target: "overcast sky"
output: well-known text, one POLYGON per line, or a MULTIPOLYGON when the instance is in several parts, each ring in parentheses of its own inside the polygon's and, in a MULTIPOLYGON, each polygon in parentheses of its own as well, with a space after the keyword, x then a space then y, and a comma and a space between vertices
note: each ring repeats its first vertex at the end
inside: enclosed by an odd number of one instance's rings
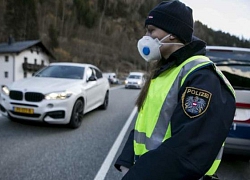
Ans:
POLYGON ((245 39, 250 40, 250 0, 179 0, 193 9, 193 14, 194 20, 198 20, 202 23, 206 25, 214 30, 220 30, 226 33, 229 33, 236 36, 240 38, 244 37, 245 39))

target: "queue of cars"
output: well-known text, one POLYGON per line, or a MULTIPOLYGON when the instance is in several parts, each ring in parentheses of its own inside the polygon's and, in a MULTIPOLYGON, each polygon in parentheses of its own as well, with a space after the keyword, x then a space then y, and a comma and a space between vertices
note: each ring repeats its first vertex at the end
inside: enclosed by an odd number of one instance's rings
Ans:
POLYGON ((20 119, 34 121, 41 121, 52 124, 66 124, 73 128, 77 128, 81 125, 82 117, 84 114, 99 107, 103 109, 107 108, 109 100, 109 90, 110 88, 108 80, 102 76, 102 72, 95 66, 89 64, 71 63, 51 63, 50 65, 34 74, 34 76, 13 82, 10 86, 3 86, 2 89, 0 104, 0 108, 3 115, 7 116, 9 119, 14 120, 20 119))
MULTIPOLYGON (((144 86, 146 78, 146 74, 142 72, 130 72, 124 81, 125 88, 128 89, 140 89, 144 86)), ((117 77, 116 73, 110 72, 106 73, 103 73, 103 76, 107 78, 110 84, 122 84, 122 83, 117 77)))

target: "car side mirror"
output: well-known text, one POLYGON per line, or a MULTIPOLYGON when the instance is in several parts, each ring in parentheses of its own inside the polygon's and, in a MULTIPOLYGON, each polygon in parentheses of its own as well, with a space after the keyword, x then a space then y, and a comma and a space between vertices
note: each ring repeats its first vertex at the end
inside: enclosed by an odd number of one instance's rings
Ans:
POLYGON ((88 78, 88 82, 91 81, 96 81, 97 79, 97 77, 93 75, 92 75, 88 78))

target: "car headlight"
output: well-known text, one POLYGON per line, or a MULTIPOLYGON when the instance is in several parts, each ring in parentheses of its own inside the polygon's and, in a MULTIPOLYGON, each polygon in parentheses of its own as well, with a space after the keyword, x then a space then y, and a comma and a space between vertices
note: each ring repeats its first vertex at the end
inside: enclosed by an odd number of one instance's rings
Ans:
POLYGON ((64 91, 62 92, 53 92, 45 95, 45 99, 48 100, 63 100, 69 98, 73 93, 68 91, 64 91))
POLYGON ((128 80, 125 80, 125 84, 129 83, 128 82, 128 80))
POLYGON ((2 91, 5 95, 9 96, 9 94, 10 92, 8 87, 4 85, 2 87, 2 91))

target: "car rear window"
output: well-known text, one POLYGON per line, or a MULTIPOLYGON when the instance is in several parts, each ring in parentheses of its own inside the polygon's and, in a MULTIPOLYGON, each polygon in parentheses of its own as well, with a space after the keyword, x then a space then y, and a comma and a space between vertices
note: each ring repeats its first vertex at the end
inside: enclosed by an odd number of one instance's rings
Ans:
POLYGON ((227 50, 209 49, 206 54, 217 66, 227 78, 235 89, 249 89, 250 91, 250 52, 246 51, 239 51, 227 50))

